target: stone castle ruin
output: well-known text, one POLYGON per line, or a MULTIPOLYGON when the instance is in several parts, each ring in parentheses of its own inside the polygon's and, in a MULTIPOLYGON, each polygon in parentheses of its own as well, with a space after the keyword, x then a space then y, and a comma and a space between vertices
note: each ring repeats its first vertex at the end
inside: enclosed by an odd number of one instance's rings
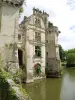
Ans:
POLYGON ((2 57, 3 65, 4 69, 8 70, 9 72, 14 73, 16 69, 17 70, 19 67, 18 63, 18 59, 17 55, 18 57, 17 42, 17 38, 19 30, 19 22, 18 24, 19 16, 19 9, 22 5, 24 1, 25 0, 0 0, 0 53, 2 57))
POLYGON ((23 3, 25 1, 23 0, 1 0, 0 3, 0 53, 2 58, 3 64, 4 69, 12 74, 13 74, 20 68, 26 67, 25 68, 25 70, 24 74, 26 74, 26 82, 32 82, 36 79, 38 79, 45 78, 46 74, 45 73, 45 69, 48 68, 55 72, 55 71, 58 72, 60 71, 60 64, 59 51, 58 40, 57 40, 59 32, 57 27, 53 26, 54 25, 49 24, 48 18, 49 16, 46 12, 42 12, 38 9, 33 8, 33 13, 32 15, 28 17, 24 17, 24 19, 20 25, 19 24, 18 22, 19 18, 19 9, 23 3), (50 28, 49 26, 50 25, 50 28))

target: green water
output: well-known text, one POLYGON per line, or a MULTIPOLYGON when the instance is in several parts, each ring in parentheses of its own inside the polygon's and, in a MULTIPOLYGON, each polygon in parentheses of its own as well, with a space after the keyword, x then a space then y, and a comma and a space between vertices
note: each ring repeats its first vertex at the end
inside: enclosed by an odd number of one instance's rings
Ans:
POLYGON ((57 78, 50 79, 52 78, 35 81, 34 83, 32 83, 24 85, 24 87, 28 93, 32 100, 75 100, 75 69, 71 69, 73 68, 64 70, 64 73, 62 78, 56 79, 57 78))

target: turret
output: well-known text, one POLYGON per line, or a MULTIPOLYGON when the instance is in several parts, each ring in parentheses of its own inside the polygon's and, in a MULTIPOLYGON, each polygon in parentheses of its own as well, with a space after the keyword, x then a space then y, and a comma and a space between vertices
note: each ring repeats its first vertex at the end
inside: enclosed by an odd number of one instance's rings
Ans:
POLYGON ((44 11, 43 9, 43 14, 42 15, 45 26, 45 28, 48 28, 48 19, 49 15, 45 12, 44 11))

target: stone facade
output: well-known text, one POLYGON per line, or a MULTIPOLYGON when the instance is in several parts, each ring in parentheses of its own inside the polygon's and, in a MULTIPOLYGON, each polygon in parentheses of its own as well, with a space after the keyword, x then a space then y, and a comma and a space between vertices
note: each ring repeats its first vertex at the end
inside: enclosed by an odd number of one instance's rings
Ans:
POLYGON ((34 9, 33 8, 33 13, 32 15, 28 17, 24 17, 24 19, 22 23, 20 25, 20 32, 19 36, 21 35, 22 38, 20 38, 18 47, 23 48, 26 50, 23 52, 25 55, 26 60, 25 61, 23 56, 23 65, 25 62, 26 68, 27 78, 26 82, 31 82, 32 80, 32 82, 37 79, 44 78, 45 76, 45 61, 46 63, 45 59, 46 61, 45 57, 46 59, 45 50, 45 25, 43 20, 43 16, 49 17, 48 16, 46 13, 43 13, 38 10, 37 11, 34 9), (24 47, 25 45, 25 49, 24 47))
POLYGON ((1 0, 0 3, 0 52, 2 56, 3 64, 4 62, 3 66, 5 70, 11 72, 9 73, 14 73, 20 68, 22 68, 24 70, 24 74, 26 75, 25 79, 27 83, 30 82, 32 82, 37 79, 45 78, 45 68, 51 68, 51 70, 55 71, 59 71, 60 69, 60 62, 59 53, 59 49, 57 41, 58 33, 59 33, 56 27, 52 26, 53 27, 49 27, 48 20, 49 15, 45 12, 44 11, 42 12, 38 9, 33 8, 33 13, 31 16, 27 17, 25 15, 24 19, 20 25, 19 25, 18 21, 19 17, 19 9, 23 2, 23 0, 1 0), (49 31, 52 30, 51 34, 49 36, 49 31), (50 65, 48 66, 47 67, 47 62, 50 65), (48 44, 47 41, 50 41, 48 44), (47 53, 48 51, 48 55, 47 53), (52 64, 52 68, 51 66, 52 64))
POLYGON ((33 14, 31 16, 27 17, 25 15, 24 19, 20 25, 20 31, 18 35, 18 45, 19 49, 23 52, 23 57, 21 54, 22 58, 21 56, 22 59, 21 59, 22 64, 25 64, 26 68, 26 82, 33 82, 35 79, 44 78, 46 74, 45 73, 45 68, 48 69, 50 68, 52 71, 59 72, 60 68, 60 64, 59 51, 58 40, 58 36, 59 32, 55 26, 49 27, 49 26, 48 22, 49 23, 48 19, 49 15, 45 12, 44 11, 42 12, 38 9, 33 8, 33 14), (36 71, 36 69, 39 64, 40 66, 40 72, 39 75, 36 71), (49 41, 48 43, 46 42, 49 41), (40 53, 42 54, 37 54, 40 53), (37 49, 39 50, 36 50, 37 49))
POLYGON ((14 73, 16 69, 17 70, 19 67, 18 63, 18 59, 17 44, 16 46, 17 42, 17 39, 19 27, 19 22, 18 24, 19 16, 19 9, 23 2, 23 0, 0 0, 0 54, 1 52, 3 62, 4 68, 12 73, 14 73))
POLYGON ((47 76, 50 77, 59 77, 60 75, 60 70, 61 72, 60 67, 61 66, 60 63, 59 48, 58 41, 58 36, 60 32, 56 26, 53 26, 53 24, 49 22, 48 25, 48 27, 46 35, 46 62, 47 76))

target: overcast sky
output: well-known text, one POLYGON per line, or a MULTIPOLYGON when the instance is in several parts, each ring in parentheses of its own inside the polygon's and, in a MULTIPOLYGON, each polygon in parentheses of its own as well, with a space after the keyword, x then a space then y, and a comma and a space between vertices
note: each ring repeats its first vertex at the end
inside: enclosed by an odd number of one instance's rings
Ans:
POLYGON ((23 19, 24 14, 25 16, 30 16, 32 13, 32 9, 33 7, 38 8, 41 10, 42 10, 46 11, 49 15, 49 21, 53 22, 54 25, 58 26, 58 27, 61 32, 61 34, 59 36, 59 44, 61 44, 63 48, 63 49, 67 50, 68 49, 75 48, 75 0, 26 0, 26 6, 22 6, 24 7, 24 13, 23 12, 21 19, 20 18, 20 22, 22 18, 23 19))

